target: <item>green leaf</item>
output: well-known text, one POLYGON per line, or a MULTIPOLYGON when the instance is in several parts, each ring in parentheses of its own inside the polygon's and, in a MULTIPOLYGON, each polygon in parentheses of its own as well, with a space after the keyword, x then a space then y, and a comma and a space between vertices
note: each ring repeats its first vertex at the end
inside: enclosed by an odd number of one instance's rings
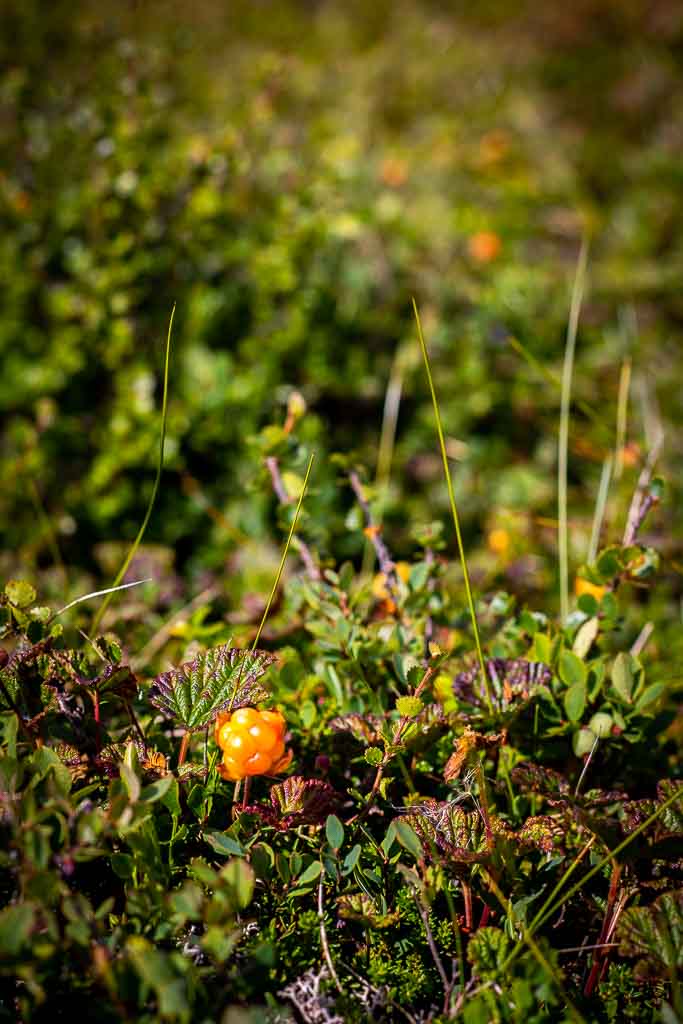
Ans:
POLYGON ((382 750, 377 747, 370 747, 365 750, 364 756, 368 764, 375 766, 379 766, 382 762, 384 758, 382 750))
POLYGON ((141 784, 139 775, 140 771, 139 761, 135 745, 132 741, 128 743, 123 760, 120 766, 120 775, 129 797, 131 803, 135 803, 139 799, 141 791, 141 784))
POLYGON ((612 684, 614 688, 623 701, 631 704, 633 691, 635 683, 635 676, 633 664, 634 660, 629 653, 620 652, 615 659, 612 669, 612 684))
POLYGON ((568 650, 564 649, 560 652, 559 663, 559 674, 561 679, 566 685, 570 687, 580 683, 585 685, 587 677, 587 671, 584 662, 574 653, 568 650))
POLYGON ((417 835, 412 827, 404 820, 399 819, 394 822, 396 832, 396 836, 401 845, 417 860, 422 859, 424 855, 422 845, 417 835))
POLYGON ((25 580, 9 580, 4 589, 5 595, 11 604, 18 608, 26 608, 35 602, 37 594, 35 588, 25 580))
POLYGON ((232 837, 225 833, 216 831, 205 830, 203 833, 204 838, 216 853, 222 856, 232 856, 243 857, 245 852, 241 845, 232 837))
POLYGON ((467 946, 467 958, 472 965, 477 976, 483 979, 492 979, 497 976, 513 941, 501 929, 489 926, 477 929, 476 934, 471 937, 467 946))
POLYGON ((602 739, 610 737, 614 723, 612 717, 608 714, 604 712, 597 712, 591 718, 589 724, 589 728, 598 738, 602 739))
POLYGON ((177 779, 171 776, 171 784, 168 789, 161 798, 161 802, 167 809, 173 817, 179 817, 181 813, 181 809, 179 797, 179 787, 177 779))
POLYGON ((362 850, 361 846, 359 844, 355 844, 345 858, 343 864, 343 873, 346 874, 350 873, 355 868, 359 861, 362 850))
POLYGON ((308 885, 317 879, 320 875, 322 871, 322 864, 318 861, 313 861, 303 872, 297 879, 297 885, 300 886, 308 885))
POLYGON ((410 696, 404 696, 398 698, 396 702, 396 707, 400 715, 407 718, 413 718, 419 714, 423 709, 422 701, 418 697, 410 696))
POLYGON ((596 739, 595 735, 589 728, 583 728, 574 733, 573 742, 573 748, 574 752, 577 757, 582 757, 590 753, 595 743, 596 739))
POLYGON ((18 955, 23 946, 27 945, 34 925, 34 906, 28 902, 5 907, 0 913, 0 954, 5 958, 10 958, 18 955))
POLYGON ((542 663, 549 664, 551 660, 552 652, 552 647, 550 638, 546 634, 539 632, 535 632, 532 648, 529 656, 542 663))
POLYGON ((336 815, 330 814, 327 818, 325 827, 327 840, 330 846, 333 850, 337 851, 342 847, 344 839, 344 828, 342 823, 336 815))
POLYGON ((579 659, 584 660, 596 638, 599 631, 599 621, 597 617, 593 617, 584 622, 577 631, 573 645, 573 651, 579 659))
POLYGON ((119 878, 125 880, 133 876, 135 863, 133 857, 128 854, 118 852, 112 854, 110 860, 112 869, 119 878))
POLYGON ((632 907, 622 914, 617 933, 621 956, 641 957, 641 964, 647 967, 652 975, 659 975, 663 971, 668 974, 683 968, 683 890, 664 892, 647 907, 632 907))
POLYGON ((176 781, 171 774, 164 776, 142 789, 139 798, 141 802, 152 803, 163 799, 171 788, 172 784, 176 781))
POLYGON ((266 698, 269 694, 257 681, 276 659, 274 655, 261 651, 246 651, 224 645, 212 649, 175 669, 157 676, 150 691, 150 701, 166 716, 174 719, 190 731, 199 730, 214 720, 220 712, 229 707, 234 710, 242 706, 254 704, 266 698))
POLYGON ((635 707, 638 712, 642 711, 658 700, 666 690, 666 684, 662 682, 655 682, 647 687, 640 696, 637 701, 635 707))
POLYGON ((580 720, 585 709, 586 703, 586 688, 583 682, 578 682, 568 688, 564 696, 564 704, 567 715, 570 721, 575 722, 580 720))
POLYGON ((161 951, 141 936, 131 936, 126 943, 125 952, 130 962, 142 981, 154 991, 158 1002, 158 1017, 174 1020, 189 1020, 191 1011, 185 979, 175 974, 171 955, 161 951))

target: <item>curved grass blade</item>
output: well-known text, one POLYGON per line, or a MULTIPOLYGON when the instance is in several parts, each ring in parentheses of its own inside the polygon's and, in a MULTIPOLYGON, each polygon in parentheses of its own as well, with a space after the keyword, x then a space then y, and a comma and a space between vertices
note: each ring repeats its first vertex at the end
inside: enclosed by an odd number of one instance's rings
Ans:
POLYGON ((489 680, 484 659, 465 555, 455 497, 447 456, 444 436, 436 393, 433 381, 429 357, 423 335, 417 304, 412 300, 418 335, 426 370, 433 406, 437 431, 453 520, 456 536, 474 637, 482 678, 486 700, 489 711, 493 712, 489 680))
POLYGON ((568 515, 567 502, 568 447, 571 387, 578 325, 585 284, 588 249, 588 238, 584 235, 577 264, 572 293, 567 331, 561 388, 560 423, 558 441, 558 545, 560 588, 560 603, 561 623, 565 623, 569 614, 568 515))
POLYGON ((59 610, 53 613, 48 621, 48 624, 68 610, 78 604, 93 598, 105 595, 109 595, 113 593, 141 585, 147 582, 151 582, 152 578, 150 577, 145 579, 124 584, 112 586, 112 587, 82 595, 70 602, 59 610))
MULTIPOLYGON (((112 584, 112 592, 116 589, 125 575, 136 553, 144 535, 152 513, 159 487, 163 465, 167 418, 168 384, 170 351, 173 321, 176 307, 175 303, 170 314, 167 336, 165 354, 160 439, 156 474, 151 496, 143 521, 136 537, 123 563, 112 584)), ((90 634, 95 635, 112 597, 109 595, 99 608, 92 623, 90 634)))

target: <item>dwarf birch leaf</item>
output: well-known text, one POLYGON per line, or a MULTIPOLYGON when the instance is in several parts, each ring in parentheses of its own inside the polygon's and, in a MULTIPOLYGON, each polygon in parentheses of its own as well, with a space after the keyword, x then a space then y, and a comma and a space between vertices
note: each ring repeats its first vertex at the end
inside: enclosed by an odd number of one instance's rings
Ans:
POLYGON ((599 629, 599 621, 597 617, 592 617, 584 622, 578 630, 573 643, 573 651, 581 660, 584 660, 597 636, 599 629))
POLYGON ((174 719, 189 731, 196 731, 209 724, 223 711, 229 707, 234 710, 246 705, 254 704, 269 696, 267 691, 257 680, 276 659, 272 654, 262 651, 246 651, 224 645, 212 649, 170 671, 157 676, 150 691, 150 701, 166 716, 174 719))
POLYGON ((623 701, 627 703, 631 703, 635 681, 633 667, 633 660, 630 654, 620 652, 615 659, 612 670, 612 684, 614 688, 623 701))

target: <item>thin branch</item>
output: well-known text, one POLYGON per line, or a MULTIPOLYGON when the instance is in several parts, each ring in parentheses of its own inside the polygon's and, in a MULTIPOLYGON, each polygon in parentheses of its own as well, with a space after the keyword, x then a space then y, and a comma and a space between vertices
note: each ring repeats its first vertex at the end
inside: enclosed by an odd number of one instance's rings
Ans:
POLYGON ((425 929, 427 940, 431 955, 441 980, 444 992, 444 1012, 446 1012, 449 1000, 451 989, 442 960, 435 942, 429 921, 428 911, 423 902, 419 894, 415 891, 413 894, 417 908, 423 923, 425 929))
POLYGON ((649 492, 649 487, 656 462, 660 454, 663 442, 661 434, 649 453, 645 464, 640 474, 636 488, 630 506, 622 543, 624 547, 633 545, 644 520, 650 510, 659 500, 649 492))
POLYGON ((375 550, 380 569, 385 578, 385 586, 391 598, 395 599, 398 582, 395 563, 381 537, 381 527, 374 522, 369 504, 365 497, 362 484, 356 472, 352 470, 349 476, 349 481, 364 515, 366 525, 365 534, 371 542, 375 550))
POLYGON ((326 963, 332 977, 339 992, 343 994, 343 990, 334 966, 330 953, 325 924, 323 900, 324 894, 324 870, 321 870, 320 879, 318 889, 318 915, 321 944, 326 963))
POLYGON ((643 650, 654 630, 654 623, 649 620, 643 627, 630 649, 630 654, 634 657, 638 657, 643 650))
MULTIPOLYGON (((281 476, 277 458, 271 455, 265 459, 266 466, 270 475, 273 489, 280 503, 284 505, 290 505, 295 500, 288 494, 281 476)), ((321 574, 318 566, 308 545, 299 537, 295 537, 293 543, 298 552, 310 578, 316 581, 321 580, 321 574)))

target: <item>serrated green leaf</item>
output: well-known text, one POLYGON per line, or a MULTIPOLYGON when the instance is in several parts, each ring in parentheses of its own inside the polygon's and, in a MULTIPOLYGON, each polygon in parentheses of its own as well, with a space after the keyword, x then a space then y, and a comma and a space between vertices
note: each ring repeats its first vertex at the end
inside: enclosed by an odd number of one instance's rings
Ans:
POLYGON ((662 893, 649 907, 634 907, 625 911, 620 920, 617 935, 620 945, 620 954, 624 956, 636 956, 657 974, 663 969, 668 973, 683 968, 683 890, 662 893))
POLYGON ((229 707, 233 710, 265 699, 269 693, 257 681, 275 660, 275 655, 262 651, 246 651, 224 645, 212 649, 175 669, 157 676, 150 691, 150 701, 166 716, 174 719, 189 731, 197 731, 213 721, 219 713, 229 707))
POLYGON ((564 704, 567 715, 570 721, 575 722, 580 720, 585 709, 586 703, 586 688, 583 682, 578 682, 568 688, 564 696, 564 704))
POLYGON ((370 747, 365 750, 365 760, 370 764, 374 766, 378 766, 382 763, 384 756, 382 750, 377 747, 370 747))
POLYGON ((18 608, 24 609, 35 602, 37 594, 35 589, 29 582, 22 580, 9 580, 4 589, 5 595, 11 604, 18 608))
POLYGON ((412 718, 416 716, 422 711, 423 707, 422 701, 418 697, 408 696, 398 697, 396 703, 396 707, 399 713, 403 717, 412 718))

